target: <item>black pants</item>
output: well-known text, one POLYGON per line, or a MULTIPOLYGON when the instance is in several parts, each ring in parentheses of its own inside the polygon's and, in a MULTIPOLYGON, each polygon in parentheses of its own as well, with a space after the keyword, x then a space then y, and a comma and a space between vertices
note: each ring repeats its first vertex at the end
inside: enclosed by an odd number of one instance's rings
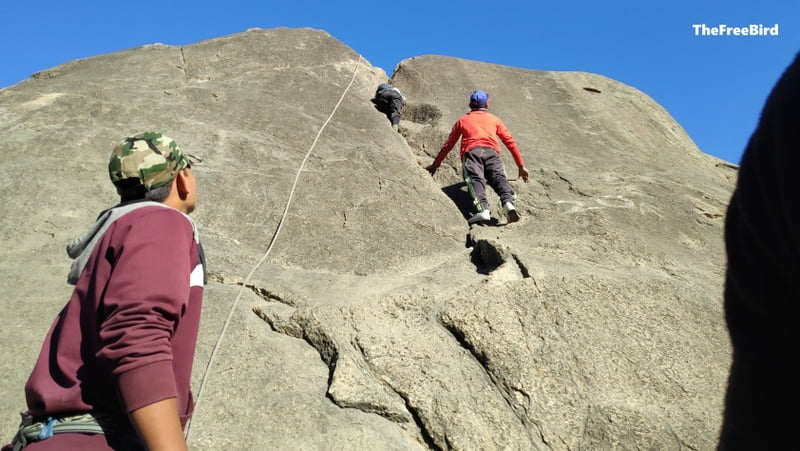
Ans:
POLYGON ((489 210, 489 204, 486 193, 487 182, 498 195, 502 203, 513 202, 515 193, 508 180, 502 160, 496 150, 488 147, 474 147, 462 156, 463 176, 478 211, 489 210))
POLYGON ((401 113, 404 103, 402 96, 394 91, 388 91, 387 93, 376 97, 372 101, 377 109, 386 115, 392 125, 398 125, 400 121, 401 113))

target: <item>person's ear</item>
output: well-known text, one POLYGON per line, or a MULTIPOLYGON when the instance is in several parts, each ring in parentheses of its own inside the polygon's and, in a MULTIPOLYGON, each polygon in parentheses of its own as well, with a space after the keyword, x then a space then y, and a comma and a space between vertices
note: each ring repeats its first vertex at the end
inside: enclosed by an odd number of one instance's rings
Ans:
POLYGON ((182 200, 189 194, 189 187, 188 178, 190 175, 186 171, 188 170, 185 169, 178 171, 175 180, 175 188, 178 194, 182 200))

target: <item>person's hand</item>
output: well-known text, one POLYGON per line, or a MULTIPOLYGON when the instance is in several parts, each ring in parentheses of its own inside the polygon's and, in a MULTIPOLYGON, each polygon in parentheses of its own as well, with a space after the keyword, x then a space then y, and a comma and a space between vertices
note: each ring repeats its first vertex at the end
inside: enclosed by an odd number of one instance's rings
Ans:
POLYGON ((519 170, 519 178, 522 178, 524 182, 528 183, 529 179, 529 173, 527 169, 523 166, 522 166, 518 168, 519 170))
POLYGON ((432 164, 424 168, 432 175, 434 175, 437 169, 437 167, 432 164))

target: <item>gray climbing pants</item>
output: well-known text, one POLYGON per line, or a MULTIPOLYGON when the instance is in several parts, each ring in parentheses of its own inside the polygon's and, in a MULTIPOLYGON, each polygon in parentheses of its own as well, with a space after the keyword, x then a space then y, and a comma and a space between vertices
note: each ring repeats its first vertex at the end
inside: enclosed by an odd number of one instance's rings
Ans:
POLYGON ((514 201, 515 193, 507 178, 503 163, 497 151, 489 147, 474 147, 462 156, 462 164, 463 176, 478 211, 489 210, 489 204, 486 193, 486 187, 487 183, 499 196, 502 204, 514 201))

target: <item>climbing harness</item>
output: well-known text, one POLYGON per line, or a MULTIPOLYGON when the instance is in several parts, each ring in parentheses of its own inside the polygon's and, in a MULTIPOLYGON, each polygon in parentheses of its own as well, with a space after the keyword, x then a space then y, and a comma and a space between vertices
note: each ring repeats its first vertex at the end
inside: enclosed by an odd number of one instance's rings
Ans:
MULTIPOLYGON (((356 63, 351 80, 347 86, 325 122, 323 123, 300 165, 297 172, 292 186, 282 215, 265 253, 252 269, 242 283, 228 314, 218 338, 214 345, 200 383, 195 402, 195 411, 198 411, 203 392, 216 356, 218 350, 229 325, 238 302, 242 295, 244 290, 255 272, 268 257, 279 235, 286 218, 302 171, 306 163, 317 143, 322 133, 333 117, 355 80, 359 66, 362 60, 362 56, 360 55, 356 63)), ((185 437, 186 442, 189 442, 192 421, 190 419, 186 426, 185 437)))
POLYGON ((23 412, 21 425, 12 442, 13 451, 18 451, 24 448, 30 443, 48 439, 57 434, 68 433, 107 434, 120 436, 127 431, 130 435, 129 439, 139 440, 127 421, 127 417, 119 417, 112 415, 95 412, 61 417, 48 417, 46 421, 34 422, 32 417, 28 412, 23 412))

